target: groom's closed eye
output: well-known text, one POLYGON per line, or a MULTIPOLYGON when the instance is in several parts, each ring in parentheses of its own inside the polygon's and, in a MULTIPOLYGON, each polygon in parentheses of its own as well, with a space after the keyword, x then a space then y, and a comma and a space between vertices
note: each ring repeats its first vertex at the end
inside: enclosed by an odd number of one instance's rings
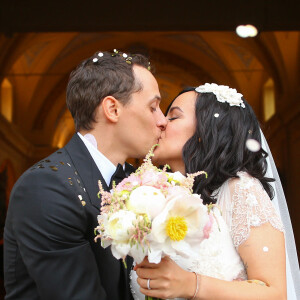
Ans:
POLYGON ((151 112, 156 112, 159 107, 159 105, 161 101, 161 100, 160 96, 155 96, 154 98, 150 100, 150 108, 151 112))

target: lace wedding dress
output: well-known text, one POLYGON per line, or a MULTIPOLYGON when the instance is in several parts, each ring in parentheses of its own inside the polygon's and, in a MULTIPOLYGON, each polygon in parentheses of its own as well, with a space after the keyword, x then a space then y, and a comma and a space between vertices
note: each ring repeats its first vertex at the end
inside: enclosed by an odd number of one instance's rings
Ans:
MULTIPOLYGON (((283 226, 280 218, 276 211, 272 202, 259 181, 244 172, 238 172, 239 178, 230 179, 223 184, 213 195, 217 200, 217 205, 221 208, 223 220, 219 215, 218 222, 221 229, 217 237, 211 236, 206 240, 202 242, 199 257, 187 259, 180 257, 171 257, 178 265, 187 270, 214 277, 213 275, 216 270, 222 268, 227 269, 226 277, 220 279, 229 280, 247 280, 247 275, 246 270, 237 252, 238 247, 247 240, 250 234, 251 227, 257 227, 268 222, 276 229, 283 232, 283 226), (210 243, 209 239, 217 238, 223 246, 219 249, 214 249, 203 242, 210 243)), ((137 283, 137 274, 132 269, 131 274, 131 288, 134 300, 144 300, 145 296, 139 292, 139 286, 137 283)))

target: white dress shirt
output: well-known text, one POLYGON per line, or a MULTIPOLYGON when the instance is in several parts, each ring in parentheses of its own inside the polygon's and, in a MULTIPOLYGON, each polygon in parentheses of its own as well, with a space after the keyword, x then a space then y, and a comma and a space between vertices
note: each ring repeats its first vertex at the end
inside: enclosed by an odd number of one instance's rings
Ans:
POLYGON ((77 133, 78 135, 84 143, 92 157, 94 161, 102 175, 108 187, 110 184, 111 178, 114 173, 116 170, 116 166, 104 155, 98 150, 97 146, 97 142, 95 138, 92 134, 87 134, 83 136, 78 132, 77 133))

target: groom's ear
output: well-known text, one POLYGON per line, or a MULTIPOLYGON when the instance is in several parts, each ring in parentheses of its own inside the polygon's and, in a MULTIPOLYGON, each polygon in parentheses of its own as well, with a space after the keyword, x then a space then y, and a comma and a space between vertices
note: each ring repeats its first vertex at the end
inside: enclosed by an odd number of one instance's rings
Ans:
POLYGON ((117 99, 112 96, 106 96, 102 101, 101 106, 104 114, 109 121, 114 123, 118 122, 122 106, 122 105, 117 99))

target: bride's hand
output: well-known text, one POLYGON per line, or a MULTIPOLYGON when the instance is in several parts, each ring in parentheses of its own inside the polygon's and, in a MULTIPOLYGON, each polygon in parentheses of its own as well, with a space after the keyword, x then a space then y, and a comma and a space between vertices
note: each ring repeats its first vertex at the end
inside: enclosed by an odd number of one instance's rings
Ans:
POLYGON ((149 263, 147 257, 146 257, 141 264, 137 264, 134 268, 136 272, 138 277, 137 281, 141 288, 140 291, 144 294, 148 296, 165 299, 172 298, 192 298, 196 287, 196 278, 194 273, 186 271, 179 267, 173 260, 168 257, 164 257, 159 264, 149 263), (148 283, 150 288, 148 290, 148 283))

